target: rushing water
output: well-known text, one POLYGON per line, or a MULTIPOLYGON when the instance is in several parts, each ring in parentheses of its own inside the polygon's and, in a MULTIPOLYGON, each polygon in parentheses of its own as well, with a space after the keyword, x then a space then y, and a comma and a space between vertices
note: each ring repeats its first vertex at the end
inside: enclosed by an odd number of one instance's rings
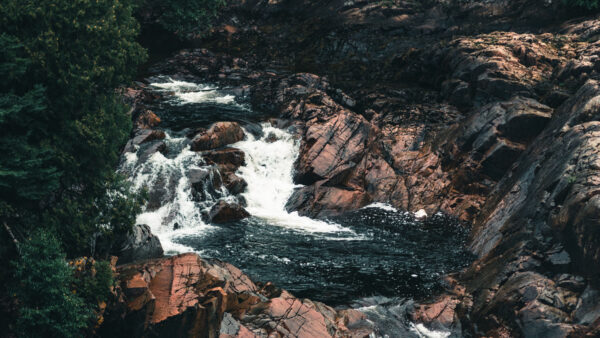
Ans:
POLYGON ((327 220, 315 220, 285 211, 285 205, 296 186, 293 182, 293 165, 298 155, 299 143, 291 131, 275 128, 261 121, 264 117, 238 102, 232 92, 211 86, 158 77, 152 85, 165 98, 153 109, 161 117, 167 136, 165 140, 166 152, 151 152, 153 144, 142 144, 135 153, 125 153, 119 170, 127 175, 137 189, 148 188, 151 201, 148 209, 137 218, 137 223, 148 224, 157 236, 168 254, 194 251, 207 258, 217 258, 236 265, 256 280, 270 281, 300 297, 310 298, 336 306, 351 306, 359 308, 377 323, 379 334, 403 332, 411 336, 444 337, 447 333, 431 331, 407 321, 404 310, 409 299, 424 299, 439 291, 441 275, 464 267, 470 258, 463 245, 466 235, 464 227, 454 220, 438 214, 419 221, 412 213, 399 211, 385 204, 376 204, 327 220), (225 188, 207 189, 202 201, 192 197, 190 175, 191 171, 207 171, 210 182, 219 171, 205 163, 200 154, 189 149, 188 127, 205 126, 219 120, 237 120, 247 127, 246 139, 230 146, 246 152, 246 163, 236 173, 249 184, 243 196, 247 204, 246 209, 253 216, 246 220, 218 226, 205 223, 203 216, 219 199, 236 200, 225 188))

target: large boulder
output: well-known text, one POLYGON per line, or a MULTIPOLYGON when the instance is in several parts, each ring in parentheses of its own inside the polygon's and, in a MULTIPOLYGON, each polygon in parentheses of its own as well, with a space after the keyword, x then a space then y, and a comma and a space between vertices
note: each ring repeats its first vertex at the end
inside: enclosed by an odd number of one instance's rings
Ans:
POLYGON ((192 139, 191 148, 194 151, 201 151, 210 150, 222 147, 229 144, 235 143, 244 139, 244 132, 240 125, 236 122, 216 122, 207 130, 201 132, 192 139))
POLYGON ((141 224, 134 225, 130 234, 124 239, 113 253, 115 255, 119 257, 118 264, 125 264, 135 261, 162 257, 164 252, 159 239, 151 233, 149 226, 141 224))
POLYGON ((216 223, 227 223, 237 221, 249 217, 250 215, 244 208, 237 204, 233 203, 229 203, 225 201, 220 201, 212 207, 209 213, 208 217, 211 222, 216 223))
POLYGON ((132 337, 147 336, 191 337, 339 337, 364 337, 373 331, 366 319, 365 315, 355 310, 336 310, 321 303, 298 299, 284 290, 277 289, 270 282, 260 287, 233 265, 218 261, 207 261, 192 253, 140 263, 122 266, 117 270, 119 300, 106 310, 104 323, 97 332, 102 336, 132 337))

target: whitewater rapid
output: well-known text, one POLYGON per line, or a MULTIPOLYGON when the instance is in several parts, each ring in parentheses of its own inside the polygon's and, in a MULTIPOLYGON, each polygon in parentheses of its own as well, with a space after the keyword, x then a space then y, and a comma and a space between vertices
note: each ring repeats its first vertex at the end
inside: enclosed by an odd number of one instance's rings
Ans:
POLYGON ((297 212, 287 212, 285 205, 295 189, 302 186, 293 183, 293 166, 299 154, 299 143, 292 134, 287 131, 273 127, 267 123, 262 123, 263 137, 256 137, 247 132, 245 140, 232 145, 246 153, 246 164, 238 169, 237 174, 249 183, 247 189, 243 195, 247 202, 246 208, 251 215, 262 219, 270 223, 291 229, 315 233, 340 232, 351 232, 350 230, 334 223, 316 220, 307 217, 299 216, 297 212))
MULTIPOLYGON (((153 233, 159 238, 166 253, 173 254, 196 251, 191 247, 181 244, 183 238, 206 236, 218 228, 208 223, 203 216, 220 200, 239 202, 222 186, 212 191, 205 191, 205 200, 199 201, 193 199, 190 172, 194 170, 206 171, 212 175, 220 175, 216 167, 205 164, 201 153, 190 150, 190 140, 186 137, 165 129, 166 155, 158 151, 145 158, 142 150, 125 153, 119 171, 126 175, 136 191, 148 190, 150 194, 160 198, 160 206, 155 209, 148 209, 136 217, 136 224, 147 224, 153 233)), ((331 233, 343 233, 349 236, 335 235, 332 239, 341 240, 359 238, 352 230, 331 222, 316 220, 301 216, 296 212, 287 212, 285 206, 294 189, 301 186, 293 184, 293 165, 299 154, 299 143, 289 131, 276 128, 267 123, 262 123, 262 135, 258 137, 246 131, 244 140, 229 146, 244 151, 246 162, 236 173, 248 183, 246 191, 242 194, 247 204, 246 208, 252 217, 261 219, 270 224, 316 236, 331 233)), ((224 93, 212 86, 164 78, 159 78, 159 82, 149 84, 159 92, 172 94, 173 104, 184 105, 210 102, 226 105, 235 105, 235 97, 224 93)))

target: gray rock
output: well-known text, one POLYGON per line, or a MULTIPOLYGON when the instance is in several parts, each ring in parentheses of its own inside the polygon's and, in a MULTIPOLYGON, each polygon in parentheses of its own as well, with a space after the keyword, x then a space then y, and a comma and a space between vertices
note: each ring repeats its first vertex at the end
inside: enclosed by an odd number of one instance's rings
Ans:
POLYGON ((148 225, 142 224, 137 224, 133 226, 132 231, 122 243, 114 254, 119 257, 118 262, 119 265, 128 263, 139 260, 157 258, 163 257, 164 252, 161 244, 158 238, 152 234, 148 225))

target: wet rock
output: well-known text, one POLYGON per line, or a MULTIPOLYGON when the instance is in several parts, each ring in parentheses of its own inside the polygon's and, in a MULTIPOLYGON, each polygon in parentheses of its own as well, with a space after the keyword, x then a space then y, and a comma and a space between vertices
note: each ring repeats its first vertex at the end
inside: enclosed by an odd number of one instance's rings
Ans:
POLYGON ((215 149, 243 140, 244 136, 244 131, 237 122, 216 122, 208 130, 201 132, 192 139, 191 148, 194 151, 202 151, 215 149))
POLYGON ((119 283, 117 291, 120 295, 117 303, 107 310, 104 323, 99 329, 99 335, 138 336, 155 335, 177 337, 217 337, 262 337, 273 336, 318 337, 355 337, 367 335, 373 331, 360 323, 366 319, 364 315, 354 310, 339 311, 320 303, 297 299, 284 290, 273 296, 266 293, 238 269, 224 262, 203 260, 194 254, 184 254, 163 259, 122 266, 117 270, 119 283))
POLYGON ((286 209, 290 211, 299 211, 301 214, 320 218, 337 215, 349 210, 355 210, 367 205, 371 202, 368 194, 363 191, 343 189, 334 187, 320 186, 309 186, 295 190, 286 205, 286 209))
POLYGON ((268 134, 266 140, 268 143, 272 143, 277 141, 278 140, 277 136, 273 133, 269 133, 269 136, 268 134))
POLYGON ((167 153, 167 148, 166 144, 162 141, 157 141, 159 142, 154 142, 151 144, 147 146, 141 147, 138 151, 138 161, 144 162, 148 160, 151 156, 158 152, 158 153, 165 154, 167 153))
POLYGON ((223 181, 223 182, 229 193, 233 195, 237 195, 243 192, 246 188, 248 184, 247 183, 244 179, 230 172, 224 176, 223 181))
POLYGON ((151 129, 156 127, 160 124, 161 120, 155 113, 150 110, 144 110, 137 114, 138 115, 135 121, 135 125, 137 129, 151 129))
POLYGON ((114 250, 113 254, 119 257, 118 264, 125 264, 135 261, 155 258, 159 258, 163 256, 163 249, 159 239, 151 233, 150 228, 144 224, 138 224, 134 225, 130 234, 118 245, 118 249, 114 250))
POLYGON ((221 167, 223 171, 234 172, 241 166, 245 165, 245 153, 239 149, 233 148, 225 148, 225 149, 209 151, 202 154, 203 158, 210 164, 217 164, 221 167))
POLYGON ((418 305, 412 314, 412 320, 416 323, 422 323, 433 330, 458 333, 459 335, 461 332, 461 327, 460 320, 457 313, 457 307, 460 302, 458 298, 447 295, 444 296, 432 303, 418 305))
POLYGON ((226 201, 220 201, 212 207, 209 213, 209 218, 210 222, 215 223, 225 223, 237 221, 246 218, 250 216, 250 215, 244 208, 237 204, 225 202, 226 201))
POLYGON ((191 185, 193 197, 197 201, 205 201, 211 197, 218 196, 218 192, 221 188, 223 184, 222 177, 218 169, 214 168, 198 168, 190 169, 186 174, 191 185))
POLYGON ((136 147, 144 143, 150 142, 156 140, 161 140, 165 138, 165 134, 162 130, 145 129, 141 129, 136 132, 134 138, 130 139, 125 147, 124 152, 135 152, 136 147))

